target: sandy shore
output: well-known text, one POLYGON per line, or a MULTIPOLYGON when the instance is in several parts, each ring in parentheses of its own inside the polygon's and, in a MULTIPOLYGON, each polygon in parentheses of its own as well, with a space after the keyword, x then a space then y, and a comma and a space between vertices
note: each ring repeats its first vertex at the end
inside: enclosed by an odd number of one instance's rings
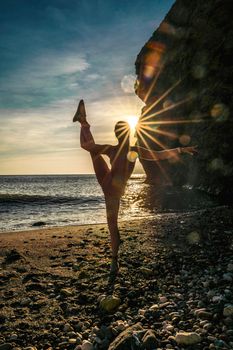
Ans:
POLYGON ((159 349, 183 349, 183 345, 177 337, 177 333, 183 331, 195 333, 198 337, 195 344, 189 345, 189 349, 233 349, 232 312, 229 305, 232 301, 233 264, 232 255, 233 248, 232 237, 233 209, 226 207, 220 207, 187 213, 161 214, 152 219, 124 222, 120 224, 122 243, 120 257, 120 273, 114 282, 109 280, 110 249, 108 232, 106 225, 71 226, 9 233, 0 233, 1 251, 0 261, 1 265, 0 275, 2 280, 1 289, 1 309, 0 318, 1 324, 0 349, 23 349, 29 347, 40 349, 123 349, 128 347, 127 342, 135 341, 135 337, 131 336, 130 327, 140 322, 141 329, 138 334, 138 345, 134 345, 136 349, 153 349, 154 344, 159 349), (120 300, 119 305, 109 312, 100 307, 100 295, 114 295, 120 300), (152 346, 147 341, 147 332, 151 332, 152 346), (125 339, 117 341, 120 336, 125 328, 125 339))

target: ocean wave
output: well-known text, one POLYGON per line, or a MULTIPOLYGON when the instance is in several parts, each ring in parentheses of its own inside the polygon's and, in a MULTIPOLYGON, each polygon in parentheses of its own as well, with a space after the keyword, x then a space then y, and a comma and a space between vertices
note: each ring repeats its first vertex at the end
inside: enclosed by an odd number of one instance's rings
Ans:
POLYGON ((85 197, 81 197, 59 196, 39 195, 17 194, 10 194, 6 193, 4 194, 0 194, 0 204, 64 204, 62 203, 69 204, 83 204, 93 202, 101 203, 104 199, 100 196, 92 196, 92 195, 85 197))

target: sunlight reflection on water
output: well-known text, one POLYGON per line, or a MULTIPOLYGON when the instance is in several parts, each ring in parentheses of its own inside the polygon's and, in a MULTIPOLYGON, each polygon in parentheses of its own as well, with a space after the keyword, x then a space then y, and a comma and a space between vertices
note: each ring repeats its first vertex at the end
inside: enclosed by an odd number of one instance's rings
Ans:
MULTIPOLYGON (((32 229, 35 222, 41 221, 45 223, 45 227, 102 223, 106 223, 106 217, 104 197, 99 185, 94 175, 65 175, 61 176, 0 176, 0 211, 1 231, 32 229)), ((165 189, 145 184, 145 175, 133 175, 127 185, 125 193, 121 201, 119 216, 119 221, 133 220, 154 215, 163 212, 171 212, 193 210, 211 206, 216 204, 210 197, 190 188, 176 188, 170 187, 165 189)))

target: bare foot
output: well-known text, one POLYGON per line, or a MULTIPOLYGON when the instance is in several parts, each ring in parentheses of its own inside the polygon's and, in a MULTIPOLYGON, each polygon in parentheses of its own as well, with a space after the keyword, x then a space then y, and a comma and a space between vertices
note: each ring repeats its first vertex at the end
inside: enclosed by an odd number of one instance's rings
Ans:
POLYGON ((82 123, 87 123, 86 118, 86 114, 84 102, 83 100, 80 100, 77 110, 73 118, 73 122, 79 121, 82 125, 82 123))

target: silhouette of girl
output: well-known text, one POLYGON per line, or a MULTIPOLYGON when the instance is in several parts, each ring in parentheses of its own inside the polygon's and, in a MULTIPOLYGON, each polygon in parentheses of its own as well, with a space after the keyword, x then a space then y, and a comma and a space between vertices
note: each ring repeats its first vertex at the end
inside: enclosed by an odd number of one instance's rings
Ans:
POLYGON ((117 122, 115 126, 115 134, 118 141, 117 146, 106 144, 101 145, 95 143, 94 139, 90 130, 90 125, 87 120, 84 102, 85 101, 81 100, 73 119, 74 122, 78 121, 81 125, 80 140, 80 144, 82 148, 89 152, 91 156, 96 177, 103 191, 105 199, 106 207, 107 221, 111 239, 112 257, 110 274, 115 275, 117 274, 119 268, 118 259, 118 253, 120 242, 120 238, 118 226, 118 217, 120 201, 125 189, 127 181, 130 177, 134 169, 136 157, 134 157, 135 153, 142 159, 154 161, 176 157, 181 153, 193 154, 197 152, 195 147, 181 147, 173 149, 161 151, 154 151, 138 146, 130 146, 130 128, 127 122, 123 121, 117 122), (108 155, 110 159, 111 168, 109 168, 102 155, 108 155))

